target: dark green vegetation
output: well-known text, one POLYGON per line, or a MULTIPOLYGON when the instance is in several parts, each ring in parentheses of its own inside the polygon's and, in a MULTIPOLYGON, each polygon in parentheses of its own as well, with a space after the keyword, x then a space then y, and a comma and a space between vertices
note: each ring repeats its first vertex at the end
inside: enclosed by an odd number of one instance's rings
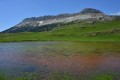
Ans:
POLYGON ((120 41, 120 20, 116 20, 114 21, 99 22, 93 23, 86 23, 83 21, 72 22, 63 26, 64 25, 60 25, 60 27, 57 27, 51 30, 52 31, 40 32, 31 32, 15 33, 1 33, 0 36, 0 42, 13 42, 30 41, 120 41))
POLYGON ((102 73, 91 75, 93 76, 88 75, 84 77, 71 75, 69 73, 65 72, 63 73, 59 72, 55 72, 49 76, 45 77, 41 77, 40 74, 36 73, 27 73, 23 75, 25 76, 19 77, 14 78, 16 77, 12 78, 14 77, 10 78, 12 77, 6 77, 2 75, 2 77, 0 74, 0 80, 118 80, 116 77, 116 75, 119 76, 119 74, 113 75, 115 74, 110 73, 106 73, 100 74, 102 73))

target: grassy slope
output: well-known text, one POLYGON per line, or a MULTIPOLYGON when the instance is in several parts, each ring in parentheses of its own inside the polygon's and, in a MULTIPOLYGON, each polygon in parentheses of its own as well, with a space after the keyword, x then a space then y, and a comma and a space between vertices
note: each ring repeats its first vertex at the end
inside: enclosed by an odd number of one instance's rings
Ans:
MULTIPOLYGON (((44 32, 30 33, 14 33, 4 34, 0 34, 0 42, 7 42, 24 41, 47 41, 54 40, 52 41, 56 40, 65 41, 120 41, 120 32, 116 30, 120 30, 120 21, 109 21, 111 22, 107 22, 105 23, 101 22, 94 24, 87 24, 79 23, 63 26, 62 28, 51 30, 53 31, 48 32, 44 32), (93 36, 91 34, 97 34, 93 36)), ((114 75, 110 74, 98 74, 100 75, 96 75, 92 77, 91 78, 91 79, 89 77, 84 79, 83 77, 83 80, 112 80, 113 80, 114 75)), ((61 75, 59 74, 55 74, 57 75, 53 75, 53 79, 51 80, 81 80, 79 79, 75 79, 75 78, 70 76, 66 74, 61 75)), ((9 80, 11 79, 6 79, 2 74, 0 77, 0 80, 9 80)), ((31 79, 23 78, 18 78, 16 79, 13 80, 29 80, 31 79)), ((112 47, 108 45, 108 46, 105 47, 112 47)), ((73 45, 72 49, 74 47, 73 45)), ((77 49, 76 46, 75 49, 77 49)), ((77 45, 76 43, 75 45, 77 45)), ((95 45, 94 47, 96 47, 95 45)), ((79 44, 78 45, 79 47, 79 44)))
POLYGON ((67 25, 62 27, 58 29, 58 28, 51 30, 53 31, 45 32, 38 32, 34 33, 30 32, 18 33, 0 34, 0 42, 11 42, 28 41, 120 41, 120 20, 116 21, 102 22, 98 22, 94 24, 82 23, 76 23, 67 25))

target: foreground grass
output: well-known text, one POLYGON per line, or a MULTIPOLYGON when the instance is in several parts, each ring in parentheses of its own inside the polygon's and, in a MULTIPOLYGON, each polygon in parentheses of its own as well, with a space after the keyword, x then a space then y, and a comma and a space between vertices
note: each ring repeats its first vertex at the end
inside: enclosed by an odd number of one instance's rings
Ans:
POLYGON ((102 22, 98 22, 94 24, 82 23, 76 23, 63 26, 59 27, 61 28, 56 28, 51 31, 47 32, 32 32, 16 33, 3 33, 5 34, 1 33, 0 36, 0 42, 15 42, 32 41, 120 41, 120 22, 119 22, 120 20, 116 21, 102 22))
POLYGON ((82 76, 78 75, 80 76, 69 75, 71 74, 64 72, 66 73, 55 72, 57 73, 53 73, 53 74, 46 77, 41 77, 40 75, 36 74, 29 75, 21 77, 14 78, 12 77, 8 77, 0 76, 0 80, 119 80, 119 77, 114 74, 110 73, 112 74, 109 73, 97 74, 89 76, 90 75, 82 76))

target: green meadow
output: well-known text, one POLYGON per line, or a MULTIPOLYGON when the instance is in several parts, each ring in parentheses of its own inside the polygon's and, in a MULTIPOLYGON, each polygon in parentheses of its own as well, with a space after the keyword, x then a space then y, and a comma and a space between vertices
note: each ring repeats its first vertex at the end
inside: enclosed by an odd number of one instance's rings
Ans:
POLYGON ((95 24, 90 23, 80 22, 69 24, 55 28, 50 31, 40 32, 30 32, 14 33, 1 33, 0 36, 0 42, 15 42, 32 41, 120 41, 120 20, 116 20, 114 21, 99 22, 93 23, 95 24))
MULTIPOLYGON (((93 54, 91 55, 97 54, 104 55, 119 55, 120 49, 119 51, 120 44, 119 46, 120 36, 120 20, 115 20, 115 21, 97 22, 93 24, 94 23, 79 22, 67 24, 66 25, 55 28, 50 31, 38 32, 30 32, 12 33, 0 33, 0 41, 1 43, 8 42, 29 42, 36 41, 34 42, 41 41, 49 41, 53 42, 58 41, 62 42, 63 44, 60 43, 55 46, 54 44, 53 48, 51 45, 46 48, 45 51, 47 51, 48 49, 49 55, 60 55, 68 57, 71 56, 75 56, 80 55, 78 56, 93 54), (60 47, 57 47, 58 46, 60 47), (62 53, 59 53, 60 52, 62 53)), ((21 76, 11 77, 13 76, 8 76, 4 75, 0 70, 0 80, 117 80, 117 77, 119 80, 119 73, 109 72, 111 73, 103 72, 99 73, 90 75, 85 74, 84 76, 82 75, 73 75, 69 73, 65 72, 62 73, 57 71, 52 73, 46 77, 41 76, 41 74, 37 73, 23 73, 23 75, 21 76)), ((30 50, 32 50, 31 48, 30 50)))
POLYGON ((63 73, 55 72, 51 75, 46 77, 47 78, 43 78, 39 75, 41 74, 33 73, 27 73, 22 77, 13 77, 15 78, 11 77, 6 77, 2 75, 2 77, 0 74, 0 80, 118 80, 114 77, 119 76, 119 74, 108 73, 104 73, 100 74, 102 73, 96 74, 95 74, 92 76, 88 75, 84 77, 82 76, 83 77, 79 76, 75 76, 68 74, 70 73, 65 72, 63 73))

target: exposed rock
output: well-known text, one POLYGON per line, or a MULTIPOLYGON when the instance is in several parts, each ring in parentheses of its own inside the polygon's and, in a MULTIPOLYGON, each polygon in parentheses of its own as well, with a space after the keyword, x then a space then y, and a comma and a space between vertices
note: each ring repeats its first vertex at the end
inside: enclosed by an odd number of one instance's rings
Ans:
POLYGON ((94 13, 102 13, 102 14, 104 13, 99 10, 91 8, 86 8, 79 13, 83 14, 94 13))
POLYGON ((96 9, 91 8, 87 8, 83 10, 79 13, 69 14, 61 14, 54 16, 49 16, 51 15, 38 17, 27 18, 23 20, 23 21, 11 28, 4 31, 2 32, 4 33, 8 33, 23 32, 36 32, 49 31, 56 27, 59 27, 64 25, 65 23, 65 25, 69 23, 70 24, 75 22, 79 22, 77 21, 81 20, 87 23, 91 23, 93 24, 97 21, 103 21, 107 20, 105 21, 120 19, 120 17, 116 16, 110 16, 106 15, 102 12, 96 9))

